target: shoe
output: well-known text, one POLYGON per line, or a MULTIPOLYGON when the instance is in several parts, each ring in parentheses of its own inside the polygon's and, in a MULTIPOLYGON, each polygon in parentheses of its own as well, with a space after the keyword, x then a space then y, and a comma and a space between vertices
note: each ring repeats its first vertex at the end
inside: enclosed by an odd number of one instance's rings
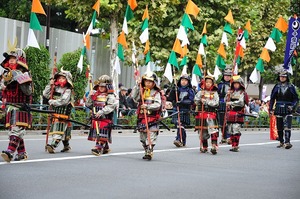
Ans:
POLYGON ((49 153, 54 154, 55 153, 55 149, 52 145, 48 144, 47 144, 46 148, 49 153))
POLYGON ((95 156, 100 156, 101 154, 101 150, 97 149, 91 149, 92 154, 97 155, 95 156))
POLYGON ((284 148, 285 146, 285 144, 283 143, 279 143, 281 144, 276 147, 279 148, 284 148))
POLYGON ((145 152, 145 154, 142 158, 146 160, 152 160, 153 154, 154 153, 145 152))
POLYGON ((200 152, 203 153, 207 153, 208 152, 207 148, 200 148, 200 152))
POLYGON ((177 147, 182 147, 184 145, 178 140, 174 140, 173 144, 177 147))
POLYGON ((217 153, 217 148, 213 147, 215 148, 211 148, 210 152, 214 155, 218 154, 217 153))
POLYGON ((102 155, 103 154, 107 154, 112 150, 108 149, 103 149, 102 155))
POLYGON ((71 149, 71 147, 69 146, 64 146, 64 148, 59 152, 69 152, 71 149))
POLYGON ((239 152, 239 147, 234 147, 229 150, 229 151, 234 152, 239 152))
POLYGON ((285 149, 289 149, 292 148, 293 145, 289 143, 288 143, 286 144, 285 145, 285 149))
POLYGON ((226 141, 228 145, 231 145, 232 143, 231 139, 229 137, 226 141))
POLYGON ((227 140, 225 139, 223 139, 218 143, 223 144, 227 143, 227 140))
POLYGON ((14 162, 15 161, 23 161, 27 159, 28 157, 26 152, 18 154, 15 156, 14 162))
POLYGON ((4 161, 9 162, 13 159, 13 156, 10 152, 6 151, 2 151, 1 156, 4 160, 4 161))

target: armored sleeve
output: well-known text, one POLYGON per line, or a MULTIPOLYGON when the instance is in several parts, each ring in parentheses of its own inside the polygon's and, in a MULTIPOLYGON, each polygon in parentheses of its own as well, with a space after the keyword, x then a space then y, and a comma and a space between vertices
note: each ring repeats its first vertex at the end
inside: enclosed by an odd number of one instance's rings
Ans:
POLYGON ((106 106, 102 109, 103 113, 104 114, 106 115, 114 111, 119 105, 118 100, 117 102, 116 98, 114 94, 110 94, 106 97, 108 97, 106 106))
POLYGON ((93 103, 92 97, 96 92, 97 91, 93 90, 89 92, 91 93, 88 95, 86 103, 85 102, 86 107, 90 108, 91 109, 92 109, 93 103))
POLYGON ((211 107, 215 107, 219 106, 219 96, 217 92, 214 92, 214 96, 213 99, 207 99, 206 104, 211 107))
POLYGON ((194 101, 196 105, 199 105, 201 101, 202 94, 200 93, 202 92, 200 89, 200 92, 199 90, 195 96, 194 101))
POLYGON ((156 111, 160 109, 161 107, 161 94, 158 92, 157 92, 154 97, 154 103, 147 106, 148 111, 149 110, 153 110, 156 111))
POLYGON ((71 89, 66 89, 66 90, 59 99, 56 99, 52 101, 52 105, 56 106, 60 106, 69 104, 71 99, 71 95, 72 93, 71 89))
POLYGON ((51 90, 51 86, 52 85, 48 84, 43 91, 43 95, 46 99, 50 99, 51 90))
POLYGON ((140 89, 138 85, 134 86, 134 88, 132 90, 132 97, 134 102, 138 103, 140 99, 140 89))
POLYGON ((244 99, 244 92, 242 92, 241 94, 240 92, 239 99, 236 101, 231 101, 230 104, 232 107, 232 108, 237 107, 244 107, 245 106, 244 99))

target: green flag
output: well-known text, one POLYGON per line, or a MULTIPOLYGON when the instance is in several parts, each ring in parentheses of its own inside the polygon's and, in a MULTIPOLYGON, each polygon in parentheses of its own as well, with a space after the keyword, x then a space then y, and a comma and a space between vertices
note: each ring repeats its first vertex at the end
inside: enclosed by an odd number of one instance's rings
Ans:
POLYGON ((32 11, 30 18, 30 29, 37 30, 43 31, 42 30, 42 28, 37 17, 36 13, 33 13, 32 11))
POLYGON ((282 38, 282 34, 277 28, 273 28, 272 32, 270 36, 270 37, 276 41, 276 42, 280 42, 281 36, 282 38))
POLYGON ((127 22, 133 18, 134 18, 134 16, 133 12, 128 4, 127 6, 125 14, 125 17, 127 22))
POLYGON ((183 18, 181 24, 183 26, 186 28, 188 28, 194 30, 194 28, 191 21, 189 16, 185 13, 183 16, 183 18))
POLYGON ((244 30, 244 37, 246 41, 249 39, 249 34, 248 30, 244 30))
POLYGON ((201 39, 200 43, 203 43, 204 46, 208 46, 207 37, 206 35, 203 35, 201 39))
POLYGON ((146 55, 146 58, 145 63, 148 64, 148 62, 152 61, 151 60, 150 54, 150 50, 149 50, 146 55))
POLYGON ((264 64, 262 59, 260 58, 259 57, 257 64, 256 65, 256 69, 261 72, 264 72, 264 64))
POLYGON ((147 18, 143 21, 141 28, 143 32, 146 28, 148 28, 149 24, 149 22, 147 18))
POLYGON ((195 74, 199 76, 200 77, 204 76, 203 75, 201 71, 199 66, 196 64, 195 63, 194 68, 193 74, 195 74))
POLYGON ((123 50, 123 46, 122 45, 118 43, 118 49, 117 56, 118 56, 120 60, 124 61, 125 60, 123 50))
POLYGON ((178 62, 177 61, 176 54, 172 49, 168 62, 169 63, 174 66, 178 69, 179 69, 178 62))
POLYGON ((187 65, 187 56, 184 56, 184 57, 181 62, 180 65, 181 67, 187 65))
POLYGON ((233 34, 230 24, 227 22, 226 22, 224 27, 224 31, 227 33, 231 34, 232 35, 233 34))
POLYGON ((226 64, 223 58, 219 55, 218 55, 217 59, 216 64, 219 68, 224 69, 226 68, 226 64))

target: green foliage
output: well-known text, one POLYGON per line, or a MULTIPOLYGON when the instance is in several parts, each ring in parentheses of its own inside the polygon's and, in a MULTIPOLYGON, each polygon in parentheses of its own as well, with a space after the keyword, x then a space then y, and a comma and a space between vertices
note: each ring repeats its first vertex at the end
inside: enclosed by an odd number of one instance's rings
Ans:
POLYGON ((50 73, 49 65, 50 63, 50 56, 48 51, 44 46, 40 46, 40 50, 36 48, 31 47, 24 49, 26 56, 29 69, 31 72, 32 77, 34 85, 33 102, 35 103, 39 103, 40 101, 40 97, 45 87, 49 81, 50 73))
POLYGON ((25 0, 0 0, 0 6, 1 4, 0 11, 0 17, 12 18, 13 19, 19 20, 26 21, 28 22, 30 18, 31 6, 31 1, 25 0))
POLYGON ((63 54, 62 58, 61 58, 59 63, 57 66, 58 70, 59 70, 63 67, 64 70, 66 70, 70 71, 73 77, 74 93, 74 98, 75 102, 81 99, 84 95, 86 86, 87 86, 87 79, 85 75, 86 68, 88 63, 85 56, 84 55, 83 69, 81 74, 79 70, 77 67, 78 62, 80 58, 81 52, 82 49, 79 49, 72 52, 63 54))

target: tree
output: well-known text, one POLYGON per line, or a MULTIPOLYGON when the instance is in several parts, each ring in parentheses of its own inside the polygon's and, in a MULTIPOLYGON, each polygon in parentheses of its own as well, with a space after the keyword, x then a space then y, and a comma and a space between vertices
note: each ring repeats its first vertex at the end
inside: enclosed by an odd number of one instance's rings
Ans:
MULTIPOLYGON (((221 39, 221 36, 225 22, 224 18, 227 14, 229 9, 231 9, 236 23, 232 27, 234 34, 228 38, 230 46, 226 49, 228 56, 225 62, 232 63, 237 30, 239 26, 243 27, 249 18, 251 21, 253 32, 250 37, 240 71, 241 74, 248 74, 252 71, 267 40, 277 20, 281 14, 286 20, 289 15, 289 0, 275 1, 270 4, 270 0, 256 0, 250 1, 238 0, 240 1, 232 0, 227 1, 213 0, 204 1, 198 0, 193 1, 202 9, 197 18, 191 17, 194 23, 195 31, 189 31, 188 35, 190 43, 188 56, 190 60, 188 64, 190 70, 195 62, 197 52, 202 29, 205 21, 207 23, 208 39, 209 45, 206 50, 207 54, 207 65, 210 69, 214 69, 217 52, 221 39)), ((126 36, 127 42, 131 47, 131 41, 135 41, 138 50, 138 54, 142 54, 144 48, 137 39, 141 33, 140 29, 142 14, 147 4, 149 8, 150 22, 149 28, 150 36, 150 48, 152 61, 159 60, 162 66, 165 66, 177 33, 187 2, 178 0, 167 0, 153 1, 139 0, 137 9, 134 12, 135 18, 129 22, 129 35, 126 36)), ((116 41, 118 34, 122 26, 127 0, 101 0, 101 6, 98 27, 102 28, 111 37, 111 41, 116 41)), ((87 27, 90 22, 92 13, 91 8, 96 0, 88 0, 83 3, 79 0, 68 0, 59 4, 68 7, 66 11, 67 17, 78 22, 83 27, 87 27)), ((266 68, 271 68, 276 65, 279 65, 283 60, 284 42, 277 44, 277 50, 271 54, 271 61, 267 64, 266 68)), ((125 56, 128 57, 126 65, 131 65, 131 48, 125 50, 125 56)), ((116 50, 116 42, 111 47, 112 60, 114 59, 116 50)), ((143 65, 143 59, 139 64, 143 65)), ((283 37, 282 41, 286 39, 283 37)))

